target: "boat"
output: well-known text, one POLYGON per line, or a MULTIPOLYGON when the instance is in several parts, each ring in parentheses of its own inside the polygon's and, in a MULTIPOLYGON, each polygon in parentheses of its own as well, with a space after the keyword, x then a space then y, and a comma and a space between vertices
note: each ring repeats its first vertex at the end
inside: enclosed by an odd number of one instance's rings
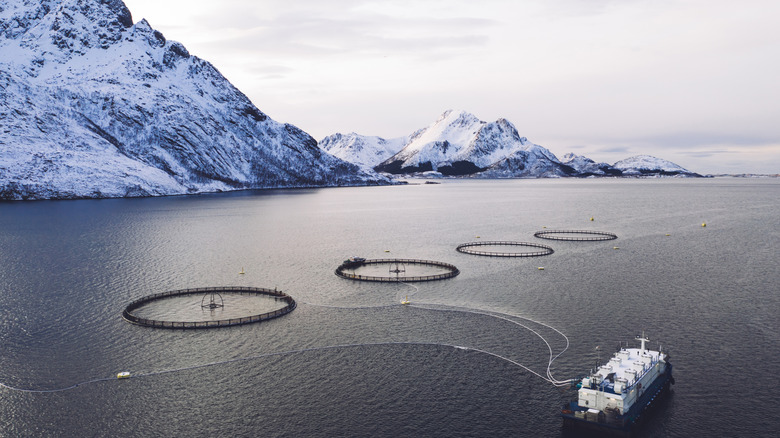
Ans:
POLYGON ((126 371, 122 371, 124 372, 119 372, 117 375, 117 379, 125 379, 130 377, 131 376, 130 372, 126 371))
POLYGON ((577 383, 578 398, 563 406, 561 413, 565 429, 586 430, 596 431, 600 434, 619 436, 630 436, 634 427, 642 421, 649 410, 654 407, 669 390, 674 381, 669 355, 660 348, 656 351, 646 348, 647 339, 643 334, 635 339, 640 342, 640 348, 621 348, 607 362, 577 383))
POLYGON ((355 268, 361 266, 366 260, 366 258, 360 257, 355 257, 353 256, 343 261, 342 266, 344 268, 355 268))

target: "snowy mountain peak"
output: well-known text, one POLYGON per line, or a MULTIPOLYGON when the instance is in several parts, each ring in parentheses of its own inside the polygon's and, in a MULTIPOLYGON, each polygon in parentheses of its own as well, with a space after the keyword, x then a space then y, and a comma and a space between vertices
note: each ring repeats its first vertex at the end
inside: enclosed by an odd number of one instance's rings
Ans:
POLYGON ((488 123, 465 111, 447 110, 428 126, 416 131, 408 137, 387 141, 374 137, 367 137, 352 133, 348 135, 337 134, 324 139, 320 146, 341 158, 367 168, 373 166, 375 170, 395 174, 423 173, 427 175, 468 176, 484 178, 584 177, 598 176, 699 176, 671 163, 650 157, 646 158, 637 157, 624 163, 626 167, 618 168, 606 163, 598 163, 586 157, 568 153, 561 162, 551 151, 520 136, 514 125, 504 118, 488 123), (380 158, 388 154, 392 155, 382 162, 380 158), (634 166, 644 166, 642 171, 634 166))
MULTIPOLYGON (((447 110, 435 122, 411 135, 406 145, 396 154, 376 166, 376 170, 392 173, 402 173, 436 171, 446 175, 468 175, 484 171, 505 158, 518 155, 520 161, 533 160, 542 160, 554 167, 559 165, 557 158, 547 149, 529 142, 526 137, 521 137, 513 124, 504 118, 488 123, 465 111, 447 110)), ((517 166, 516 162, 510 166, 517 166)))
POLYGON ((622 174, 622 171, 615 169, 607 163, 597 163, 593 160, 584 156, 578 155, 571 153, 566 153, 562 159, 562 163, 570 167, 576 171, 579 176, 618 176, 622 174))
POLYGON ((3 18, 0 22, 0 33, 10 40, 17 40, 20 46, 32 52, 35 63, 52 62, 65 63, 73 57, 82 55, 95 48, 105 49, 120 40, 125 30, 132 25, 132 17, 130 12, 121 0, 86 1, 82 0, 50 0, 36 1, 24 0, 23 2, 3 8, 3 18))
POLYGON ((319 147, 336 157, 350 162, 359 166, 368 172, 375 166, 400 150, 408 139, 404 137, 387 140, 376 136, 362 136, 353 132, 348 134, 337 133, 327 137, 320 141, 319 147))
POLYGON ((562 162, 566 163, 578 161, 587 162, 591 163, 594 161, 589 158, 582 156, 569 152, 564 155, 563 156, 561 160, 562 162))
POLYGON ((692 172, 674 163, 648 155, 638 155, 616 162, 612 167, 622 170, 624 174, 659 173, 657 172, 670 173, 682 173, 691 174, 692 172))
POLYGON ((29 199, 165 195, 249 188, 387 183, 387 179, 364 171, 319 149, 315 140, 297 127, 271 120, 209 63, 191 55, 182 44, 167 39, 144 19, 133 25, 129 10, 120 0, 0 0, 0 119, 4 120, 0 134, 0 199, 29 199))

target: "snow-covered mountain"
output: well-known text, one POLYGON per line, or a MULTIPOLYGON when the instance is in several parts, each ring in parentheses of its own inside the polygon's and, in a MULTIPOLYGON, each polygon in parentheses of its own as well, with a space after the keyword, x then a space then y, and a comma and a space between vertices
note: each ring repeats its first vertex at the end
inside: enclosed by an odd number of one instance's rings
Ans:
POLYGON ((391 139, 385 139, 375 136, 363 136, 353 133, 347 134, 334 134, 325 138, 319 142, 319 147, 336 157, 357 165, 367 171, 371 171, 374 167, 396 153, 404 147, 409 138, 404 137, 391 139))
POLYGON ((563 156, 562 162, 575 170, 578 176, 622 176, 622 171, 613 167, 612 165, 603 162, 597 163, 591 159, 584 156, 568 153, 563 156))
POLYGON ((364 171, 321 150, 313 138, 293 125, 276 122, 255 107, 249 99, 226 80, 211 64, 190 54, 182 44, 167 39, 143 20, 134 24, 129 10, 121 0, 0 0, 0 199, 31 199, 167 195, 250 188, 374 184, 388 182, 386 178, 364 171))
POLYGON ((508 172, 515 177, 529 176, 533 177, 542 175, 533 172, 540 172, 555 176, 562 176, 568 173, 552 153, 546 149, 530 142, 524 137, 520 137, 515 127, 504 118, 491 123, 485 122, 466 112, 449 110, 442 114, 434 123, 414 133, 399 152, 377 165, 375 170, 396 174, 431 171, 436 171, 446 175, 468 175, 488 171, 482 175, 489 177, 505 176, 501 172, 508 172))
POLYGON ((621 160, 615 163, 613 167, 621 171, 623 176, 631 176, 652 174, 665 175, 681 175, 700 176, 672 162, 648 155, 639 155, 621 160))
POLYGON ((409 136, 388 140, 351 133, 347 135, 335 134, 323 139, 320 146, 341 158, 359 165, 366 169, 373 167, 377 171, 393 174, 409 174, 463 176, 482 178, 528 178, 551 177, 627 176, 700 176, 670 162, 648 156, 639 156, 620 161, 615 166, 605 163, 597 163, 586 157, 568 153, 561 161, 550 151, 521 137, 512 123, 503 118, 491 123, 484 122, 468 112, 448 110, 429 126, 419 130, 409 136))

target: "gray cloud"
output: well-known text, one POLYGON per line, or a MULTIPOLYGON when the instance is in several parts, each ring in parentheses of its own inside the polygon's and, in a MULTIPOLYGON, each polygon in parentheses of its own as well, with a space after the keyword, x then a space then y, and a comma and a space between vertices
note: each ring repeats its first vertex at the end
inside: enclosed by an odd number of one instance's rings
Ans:
POLYGON ((259 55, 268 54, 285 57, 306 56, 331 56, 339 54, 400 54, 413 50, 420 55, 487 45, 489 38, 485 29, 496 24, 494 20, 464 17, 450 18, 417 17, 405 18, 374 14, 355 17, 324 15, 313 12, 284 13, 274 17, 261 17, 249 12, 237 22, 227 16, 223 19, 202 18, 209 21, 225 22, 228 28, 239 32, 225 32, 208 45, 234 51, 252 51, 259 55))
POLYGON ((151 12, 170 8, 175 14, 150 21, 155 26, 166 22, 165 36, 183 43, 192 53, 212 62, 266 112, 303 128, 318 138, 340 131, 389 137, 405 135, 428 124, 445 108, 465 109, 486 120, 504 117, 516 124, 521 134, 561 155, 572 150, 596 160, 610 162, 640 153, 692 161, 677 163, 700 172, 697 163, 716 171, 718 159, 730 166, 744 150, 742 161, 765 169, 778 163, 780 96, 776 73, 780 67, 780 39, 774 18, 780 13, 780 3, 748 1, 736 8, 730 1, 713 0, 704 7, 693 2, 630 0, 488 0, 479 3, 456 0, 401 1, 225 0, 218 4, 169 0, 159 5, 147 0, 127 0, 132 11, 134 1, 151 5, 151 12))

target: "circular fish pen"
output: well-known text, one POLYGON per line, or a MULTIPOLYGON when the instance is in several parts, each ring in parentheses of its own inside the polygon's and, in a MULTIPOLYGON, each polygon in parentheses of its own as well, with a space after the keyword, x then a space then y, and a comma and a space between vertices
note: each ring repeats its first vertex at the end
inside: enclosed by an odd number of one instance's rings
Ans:
POLYGON ((546 245, 526 242, 504 241, 481 241, 479 242, 472 242, 460 244, 456 248, 457 251, 462 253, 476 255, 494 257, 534 257, 550 255, 554 253, 553 249, 546 245), (513 252, 506 251, 502 252, 496 251, 491 251, 483 249, 474 249, 481 247, 517 247, 532 248, 536 249, 535 251, 513 252))
POLYGON ((296 306, 295 300, 288 295, 275 289, 234 286, 185 289, 168 291, 143 297, 133 301, 125 308, 122 314, 123 319, 133 324, 149 327, 162 328, 210 328, 234 326, 270 320, 292 312, 296 306), (177 313, 185 315, 184 320, 175 317, 177 313))
POLYGON ((549 240, 570 241, 600 241, 613 240, 617 239, 617 235, 613 233, 600 231, 576 230, 544 230, 533 233, 535 237, 549 240))
POLYGON ((335 270, 335 274, 340 277, 353 280, 379 282, 416 282, 442 280, 454 277, 459 274, 459 269, 454 265, 442 262, 428 260, 408 259, 351 259, 344 262, 335 270), (378 275, 383 265, 387 267, 387 275, 378 275), (360 269, 366 273, 359 273, 360 269))

